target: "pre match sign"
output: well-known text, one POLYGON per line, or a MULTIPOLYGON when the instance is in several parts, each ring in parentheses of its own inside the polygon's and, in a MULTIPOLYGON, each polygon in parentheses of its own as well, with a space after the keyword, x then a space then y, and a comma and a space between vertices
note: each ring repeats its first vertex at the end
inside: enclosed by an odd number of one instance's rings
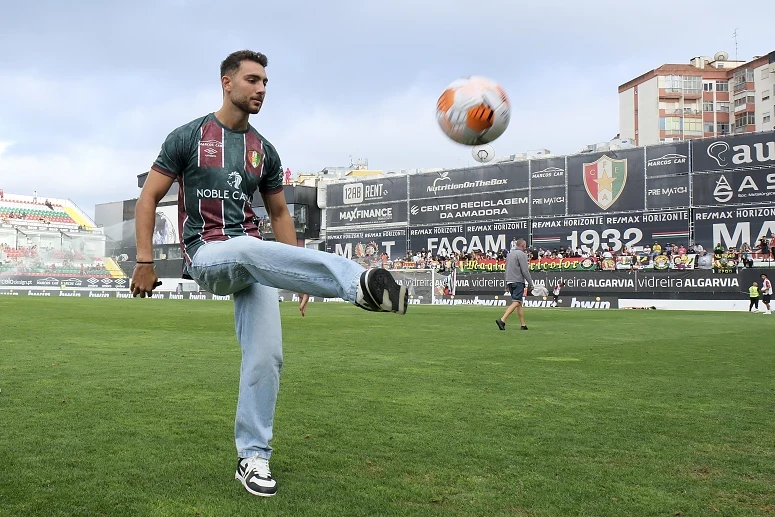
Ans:
POLYGON ((565 215, 566 205, 565 186, 557 186, 559 187, 535 188, 531 189, 531 216, 535 217, 546 216, 560 216, 565 215))

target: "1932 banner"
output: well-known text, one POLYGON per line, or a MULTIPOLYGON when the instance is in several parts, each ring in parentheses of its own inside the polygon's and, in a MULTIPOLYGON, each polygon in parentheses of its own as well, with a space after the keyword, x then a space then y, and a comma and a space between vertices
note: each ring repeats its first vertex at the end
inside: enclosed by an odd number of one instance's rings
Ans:
POLYGON ((384 177, 353 182, 332 183, 327 186, 326 197, 327 207, 355 206, 363 204, 369 204, 402 201, 406 202, 408 195, 407 176, 397 176, 395 177, 384 177))
POLYGON ((753 249, 763 236, 769 241, 775 229, 775 204, 756 207, 733 207, 699 208, 693 210, 695 242, 700 244, 709 251, 719 243, 727 250, 730 246, 740 250, 742 245, 748 243, 753 249))
POLYGON ((447 170, 439 172, 415 174, 409 176, 411 200, 437 197, 499 191, 521 189, 527 189, 529 185, 529 165, 527 161, 521 162, 504 162, 472 168, 452 170, 447 170))
POLYGON ((646 193, 647 191, 646 205, 648 210, 669 208, 688 207, 690 204, 689 187, 689 173, 681 175, 646 179, 646 193))
POLYGON ((721 139, 710 139, 691 141, 692 171, 714 171, 746 168, 775 166, 775 133, 769 131, 765 132, 749 133, 721 139))
POLYGON ((731 171, 720 173, 692 174, 693 206, 712 205, 724 205, 766 203, 775 200, 775 166, 763 169, 740 171, 731 171))
POLYGON ((371 258, 381 259, 383 252, 390 259, 403 258, 407 251, 407 230, 404 226, 400 228, 388 228, 339 232, 328 232, 326 236, 326 251, 352 260, 371 258))
POLYGON ((531 215, 535 217, 557 215, 555 216, 565 215, 566 204, 565 191, 565 186, 558 187, 536 188, 531 188, 531 215))
POLYGON ((603 248, 619 251, 625 246, 629 248, 640 247, 658 242, 662 244, 671 243, 688 245, 689 232, 689 210, 682 210, 566 217, 532 221, 532 244, 537 247, 553 249, 559 247, 596 251, 603 248))
POLYGON ((560 186, 564 187, 566 182, 565 159, 564 157, 530 160, 530 182, 531 188, 542 187, 553 187, 560 186))
POLYGON ((369 224, 406 223, 407 219, 407 205, 405 201, 383 204, 373 204, 328 208, 326 212, 327 228, 348 227, 369 224))
POLYGON ((650 177, 679 174, 688 173, 689 169, 688 154, 689 156, 689 146, 688 142, 678 142, 663 145, 651 146, 646 147, 646 176, 650 177))
POLYGON ((644 204, 645 173, 644 168, 644 153, 642 148, 600 153, 591 153, 568 156, 568 191, 573 193, 568 200, 568 214, 578 214, 643 210, 644 204))
POLYGON ((529 230, 529 222, 526 218, 522 220, 511 220, 495 222, 411 227, 409 231, 410 249, 417 251, 424 249, 431 252, 436 256, 441 249, 453 253, 467 253, 477 251, 486 253, 509 249, 510 243, 513 239, 525 238, 527 241, 529 230))
POLYGON ((529 190, 519 190, 517 191, 492 192, 446 197, 411 200, 410 209, 410 221, 412 225, 438 223, 443 224, 464 222, 494 220, 527 217, 529 213, 529 190))

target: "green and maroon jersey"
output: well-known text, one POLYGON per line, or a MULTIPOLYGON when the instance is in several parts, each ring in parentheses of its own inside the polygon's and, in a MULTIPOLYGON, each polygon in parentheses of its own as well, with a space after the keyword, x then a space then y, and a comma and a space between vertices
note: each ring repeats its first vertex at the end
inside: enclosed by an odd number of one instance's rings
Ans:
POLYGON ((283 172, 278 153, 272 145, 250 125, 246 131, 234 131, 225 127, 210 113, 172 131, 166 139, 152 169, 177 180, 180 185, 178 203, 178 225, 181 243, 186 261, 190 263, 198 247, 207 242, 220 241, 244 235, 262 238, 254 221, 255 214, 250 204, 256 189, 265 194, 281 192, 283 188, 283 172))

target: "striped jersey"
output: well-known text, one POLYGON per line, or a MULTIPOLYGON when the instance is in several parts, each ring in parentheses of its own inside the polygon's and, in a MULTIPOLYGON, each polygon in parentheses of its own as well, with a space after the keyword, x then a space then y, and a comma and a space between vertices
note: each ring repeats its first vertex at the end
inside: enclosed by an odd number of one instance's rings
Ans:
POLYGON ((256 190, 266 195, 283 191, 283 173, 280 158, 274 147, 250 125, 246 131, 235 131, 224 127, 211 112, 174 130, 167 137, 151 169, 178 180, 180 186, 178 200, 178 224, 181 245, 186 262, 190 263, 196 251, 202 244, 244 235, 262 238, 254 221, 255 215, 250 204, 256 190))

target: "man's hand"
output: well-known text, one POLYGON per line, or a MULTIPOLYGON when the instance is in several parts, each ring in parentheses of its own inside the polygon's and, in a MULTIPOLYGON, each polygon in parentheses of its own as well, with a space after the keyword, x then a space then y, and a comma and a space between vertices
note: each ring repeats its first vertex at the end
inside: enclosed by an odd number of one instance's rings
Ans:
POLYGON ((130 285, 130 290, 135 298, 138 294, 141 298, 152 297, 152 290, 162 284, 159 281, 154 268, 152 264, 138 264, 135 268, 130 285))
POLYGON ((300 300, 299 309, 301 313, 302 317, 305 317, 306 307, 309 300, 309 295, 305 294, 299 294, 300 300))

